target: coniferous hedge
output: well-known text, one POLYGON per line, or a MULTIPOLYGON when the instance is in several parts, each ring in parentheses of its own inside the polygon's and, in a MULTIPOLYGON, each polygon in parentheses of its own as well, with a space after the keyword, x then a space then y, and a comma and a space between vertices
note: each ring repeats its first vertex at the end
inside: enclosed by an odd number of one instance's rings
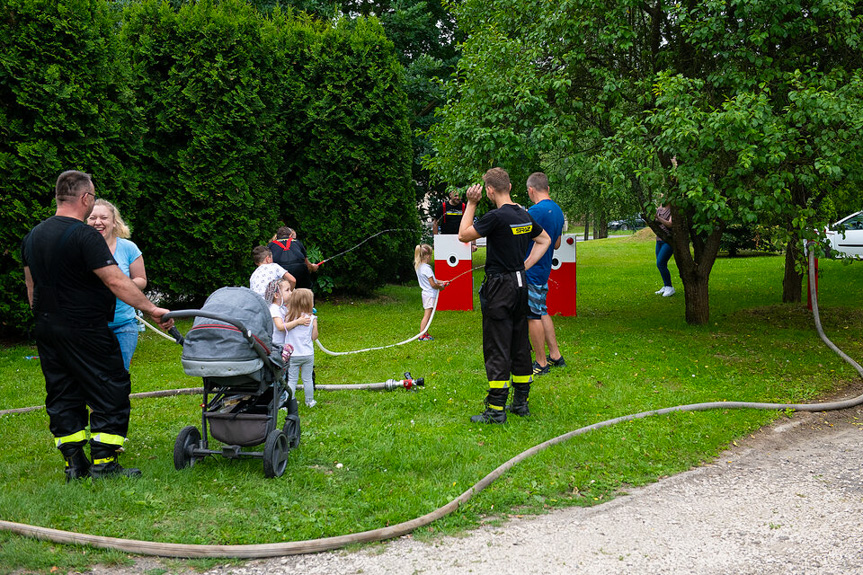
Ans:
POLYGON ((383 229, 418 229, 412 234, 401 231, 382 235, 362 245, 347 256, 327 263, 324 270, 335 276, 336 286, 349 286, 353 291, 367 292, 381 284, 379 277, 415 277, 412 266, 413 248, 419 235, 417 209, 411 198, 411 143, 405 102, 400 83, 401 68, 393 54, 391 45, 376 22, 360 20, 354 24, 344 22, 324 32, 317 42, 307 47, 308 55, 303 69, 302 122, 298 128, 300 162, 292 163, 284 178, 285 186, 281 218, 300 230, 302 236, 325 248, 324 257, 349 249, 383 229))
POLYGON ((135 241, 141 241, 152 285, 161 292, 197 297, 223 285, 246 285, 252 269, 251 249, 261 241, 278 217, 275 174, 279 156, 271 141, 278 127, 273 119, 280 102, 272 90, 273 50, 265 47, 260 17, 247 5, 238 1, 194 3, 175 12, 166 4, 150 1, 132 6, 125 15, 124 38, 135 79, 136 98, 149 128, 143 133, 142 194, 135 210, 135 241))
POLYGON ((126 68, 118 58, 119 44, 115 34, 115 17, 108 5, 100 0, 4 0, 0 7, 0 180, 0 246, 0 327, 22 328, 30 322, 20 258, 21 239, 33 225, 53 213, 54 184, 59 173, 67 169, 80 169, 94 174, 97 193, 113 195, 121 191, 133 199, 137 191, 137 163, 133 139, 126 138, 128 134, 138 131, 140 119, 127 83, 126 68))
POLYGON ((392 279, 411 274, 410 261, 419 226, 410 179, 410 137, 399 64, 380 26, 373 20, 346 21, 335 25, 313 21, 305 15, 274 13, 264 18, 241 0, 202 1, 176 9, 155 0, 126 4, 124 9, 102 0, 6 0, 0 14, 0 169, 4 175, 0 265, 0 326, 20 330, 29 322, 18 247, 28 228, 52 213, 53 182, 63 169, 77 168, 93 173, 99 195, 115 202, 133 227, 133 239, 144 253, 151 288, 173 300, 198 302, 222 285, 246 285, 252 269, 251 248, 267 241, 281 223, 297 228, 304 242, 327 257, 349 248, 382 229, 397 228, 416 231, 385 234, 321 268, 338 290, 367 292, 392 279))

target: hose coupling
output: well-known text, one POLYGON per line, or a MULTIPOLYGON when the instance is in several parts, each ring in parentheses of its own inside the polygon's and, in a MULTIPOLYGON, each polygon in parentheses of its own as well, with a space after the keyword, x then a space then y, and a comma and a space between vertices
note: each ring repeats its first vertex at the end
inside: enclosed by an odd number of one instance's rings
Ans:
POLYGON ((387 391, 391 391, 398 388, 403 388, 407 390, 410 390, 416 387, 424 387, 424 378, 413 379, 410 372, 405 372, 403 380, 388 379, 385 383, 384 389, 387 391))

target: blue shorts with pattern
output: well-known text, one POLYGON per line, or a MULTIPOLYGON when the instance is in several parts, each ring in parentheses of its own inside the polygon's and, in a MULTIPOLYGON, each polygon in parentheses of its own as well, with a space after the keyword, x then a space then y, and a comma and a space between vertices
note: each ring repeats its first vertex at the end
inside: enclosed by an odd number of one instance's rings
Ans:
POLYGON ((528 320, 539 320, 542 316, 547 315, 547 311, 546 300, 548 292, 548 282, 542 285, 534 284, 528 284, 528 301, 529 307, 527 315, 528 320))

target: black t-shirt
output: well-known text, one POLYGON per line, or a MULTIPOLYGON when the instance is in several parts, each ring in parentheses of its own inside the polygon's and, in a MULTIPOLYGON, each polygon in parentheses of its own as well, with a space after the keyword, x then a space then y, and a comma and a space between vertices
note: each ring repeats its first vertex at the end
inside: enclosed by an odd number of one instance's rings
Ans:
POLYGON ((281 239, 274 242, 270 242, 268 246, 273 256, 273 262, 280 265, 293 275, 296 280, 296 288, 311 288, 311 277, 305 263, 307 257, 305 249, 301 241, 294 239, 281 239))
POLYGON ((487 238, 487 251, 485 269, 487 274, 511 272, 523 270, 525 257, 530 241, 542 233, 543 229, 525 209, 515 204, 505 204, 499 208, 494 209, 485 214, 474 226, 479 234, 487 238))
POLYGON ((74 218, 62 216, 54 216, 37 225, 22 241, 22 262, 29 268, 34 284, 34 312, 45 312, 58 313, 70 321, 86 324, 106 323, 113 319, 116 298, 93 271, 111 265, 117 265, 104 238, 93 228, 74 218), (74 227, 63 242, 64 234, 73 226, 74 227))
POLYGON ((458 234, 460 224, 464 211, 464 204, 460 202, 453 205, 448 201, 438 206, 434 219, 438 220, 438 226, 440 234, 458 234))

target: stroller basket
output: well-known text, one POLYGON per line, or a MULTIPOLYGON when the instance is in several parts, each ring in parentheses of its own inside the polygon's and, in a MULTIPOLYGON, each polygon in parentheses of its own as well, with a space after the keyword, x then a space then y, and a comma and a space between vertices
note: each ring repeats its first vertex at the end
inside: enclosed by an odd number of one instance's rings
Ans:
POLYGON ((268 431, 269 415, 265 414, 207 412, 204 416, 208 419, 210 433, 217 440, 229 445, 250 446, 259 445, 265 441, 268 431))

